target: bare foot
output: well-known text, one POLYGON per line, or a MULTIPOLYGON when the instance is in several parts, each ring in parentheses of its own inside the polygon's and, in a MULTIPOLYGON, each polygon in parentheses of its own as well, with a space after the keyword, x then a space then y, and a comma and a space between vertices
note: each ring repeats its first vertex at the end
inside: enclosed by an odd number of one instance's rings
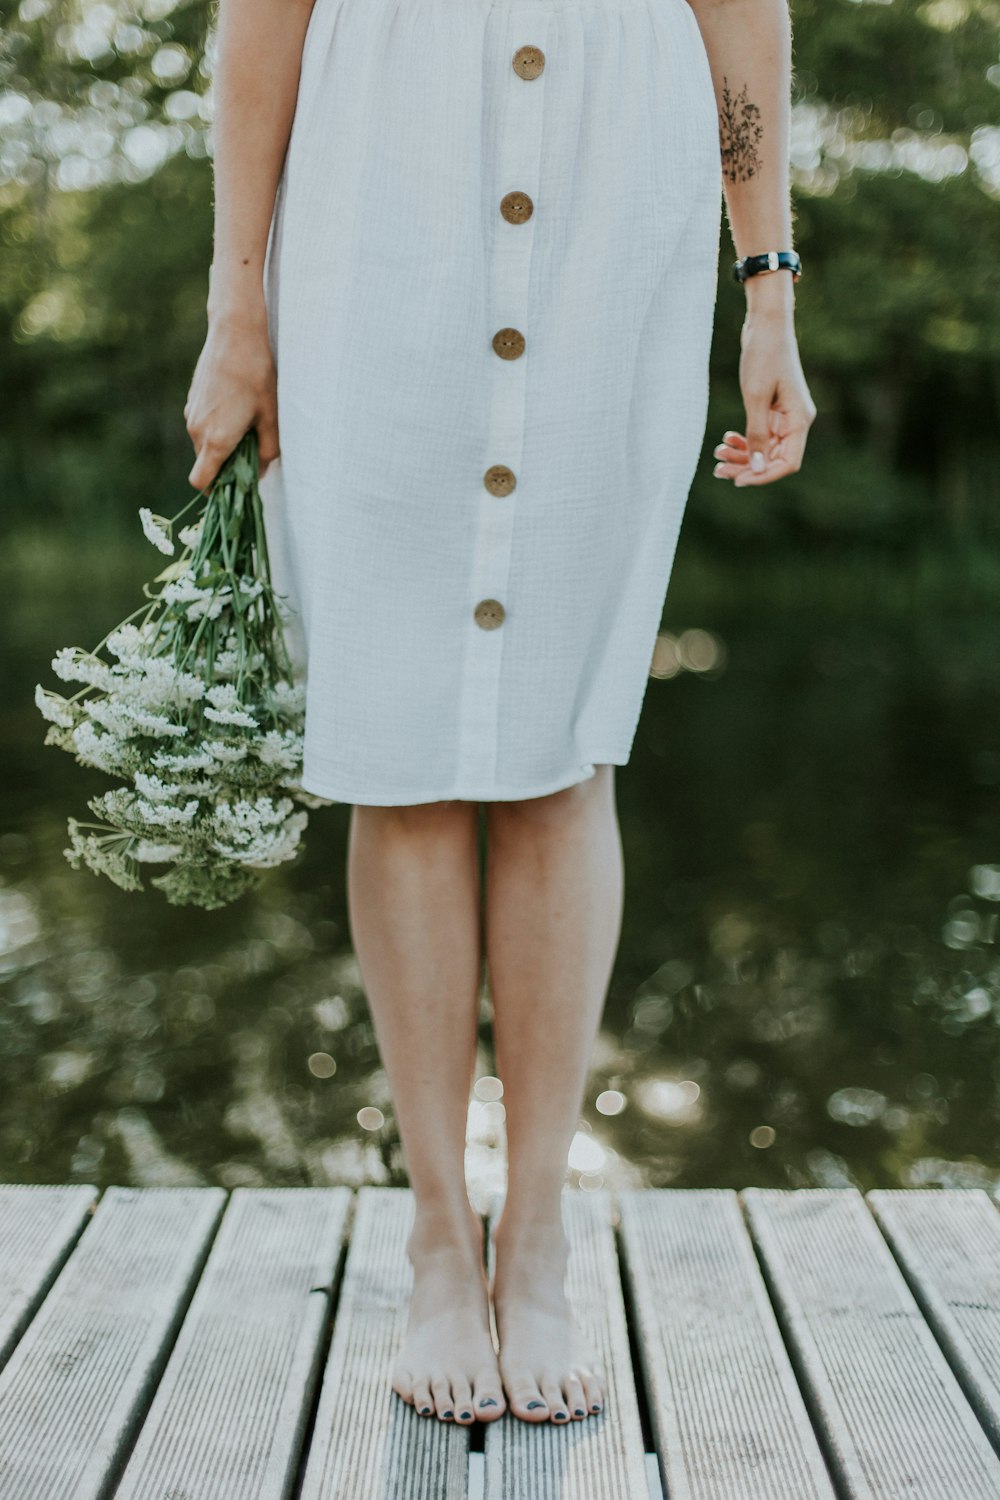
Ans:
POLYGON ((488 1290, 483 1262, 483 1231, 481 1221, 475 1216, 466 1234, 437 1230, 431 1222, 416 1225, 406 1249, 414 1272, 407 1333, 390 1377, 393 1389, 420 1414, 468 1425, 474 1420, 493 1421, 507 1409, 489 1322, 488 1290))
POLYGON ((562 1225, 538 1223, 516 1228, 499 1226, 493 1233, 494 1265, 492 1292, 500 1344, 500 1371, 513 1415, 533 1423, 548 1420, 561 1424, 603 1411, 607 1386, 596 1351, 578 1326, 567 1301, 564 1286, 569 1247, 562 1225))

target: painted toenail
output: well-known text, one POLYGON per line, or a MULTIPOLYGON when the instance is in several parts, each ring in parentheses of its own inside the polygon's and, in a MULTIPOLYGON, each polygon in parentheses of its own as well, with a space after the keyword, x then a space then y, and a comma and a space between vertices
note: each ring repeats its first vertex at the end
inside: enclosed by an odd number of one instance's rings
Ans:
POLYGON ((430 1406, 425 1405, 420 1408, 420 1414, 429 1414, 431 1410, 430 1406))
POLYGON ((596 1413, 600 1412, 601 1408, 599 1404, 594 1404, 591 1408, 592 1412, 596 1413))
POLYGON ((447 1409, 441 1414, 444 1419, 448 1419, 453 1418, 454 1414, 451 1409, 447 1409))
POLYGON ((460 1412, 461 1419, 468 1419, 472 1417, 472 1412, 467 1410, 460 1412))
POLYGON ((574 1414, 577 1416, 584 1416, 585 1414, 584 1409, 579 1407, 574 1410, 574 1414))
POLYGON ((544 1407, 545 1403, 541 1401, 532 1401, 527 1404, 528 1410, 544 1407))
POLYGON ((480 1400, 479 1404, 482 1408, 495 1406, 499 1403, 493 1398, 485 1398, 480 1400))
POLYGON ((556 1420, 567 1420, 567 1413, 563 1411, 556 1411, 555 1416, 556 1420))

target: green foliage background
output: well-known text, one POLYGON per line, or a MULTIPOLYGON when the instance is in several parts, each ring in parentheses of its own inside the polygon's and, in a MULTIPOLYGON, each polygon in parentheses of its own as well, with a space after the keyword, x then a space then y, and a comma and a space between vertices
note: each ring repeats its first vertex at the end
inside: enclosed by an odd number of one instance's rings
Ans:
MULTIPOLYGON (((1000 286, 997 227, 1000 174, 998 4, 991 0, 794 1, 794 236, 806 269, 797 291, 796 321, 805 372, 819 410, 801 472, 763 490, 741 493, 712 478, 711 449, 727 426, 745 426, 736 372, 744 295, 728 275, 734 249, 724 229, 708 432, 683 536, 676 588, 696 597, 785 595, 790 602, 881 600, 911 608, 916 597, 984 606, 997 597, 1000 286)), ((4 36, 0 67, 0 327, 6 352, 0 376, 0 485, 7 500, 7 564, 39 553, 39 534, 131 545, 139 503, 170 513, 185 497, 192 454, 181 411, 204 332, 211 231, 210 98, 213 12, 209 4, 148 0, 145 8, 26 0, 0 5, 4 36)))

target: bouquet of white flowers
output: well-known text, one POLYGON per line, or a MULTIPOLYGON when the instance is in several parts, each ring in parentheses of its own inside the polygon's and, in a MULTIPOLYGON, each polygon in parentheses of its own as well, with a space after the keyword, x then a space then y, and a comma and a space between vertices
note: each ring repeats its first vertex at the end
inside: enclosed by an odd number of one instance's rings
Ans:
POLYGON ((144 534, 160 551, 176 558, 143 592, 149 602, 110 632, 92 652, 65 646, 51 662, 61 680, 86 684, 70 699, 36 685, 35 703, 50 726, 43 741, 71 752, 80 763, 100 769, 126 782, 86 803, 101 822, 68 821, 71 846, 63 852, 75 870, 83 863, 127 890, 144 889, 139 870, 148 863, 168 867, 151 881, 174 904, 218 908, 259 882, 263 871, 295 856, 308 816, 296 803, 311 807, 323 804, 300 787, 306 690, 294 677, 270 572, 259 485, 257 430, 250 428, 210 484, 170 520, 139 508, 144 534), (195 505, 201 511, 175 533, 179 520, 195 505), (103 646, 114 662, 98 655, 103 646))

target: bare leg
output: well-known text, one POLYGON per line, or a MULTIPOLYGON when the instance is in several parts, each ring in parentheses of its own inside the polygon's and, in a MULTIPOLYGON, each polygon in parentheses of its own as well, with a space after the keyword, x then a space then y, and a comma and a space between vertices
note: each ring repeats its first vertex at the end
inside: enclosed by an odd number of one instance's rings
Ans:
POLYGON ((478 854, 478 803, 440 802, 404 808, 354 806, 352 813, 348 857, 348 897, 354 948, 364 980, 382 1062, 388 1077, 417 1213, 407 1249, 415 1273, 408 1331, 391 1376, 394 1390, 423 1414, 464 1423, 497 1418, 506 1409, 490 1326, 481 1221, 469 1203, 464 1172, 467 1114, 475 1055, 481 960, 478 854))
POLYGON ((611 765, 601 765, 590 780, 547 797, 489 805, 486 931, 498 1072, 504 1083, 509 1169, 506 1201, 494 1237, 495 1269, 493 1293, 500 1344, 500 1366, 511 1411, 529 1421, 580 1419, 603 1406, 607 1385, 595 1355, 572 1317, 563 1291, 568 1246, 562 1225, 561 1202, 569 1149, 581 1109, 591 1056, 620 934, 625 879, 611 765))

